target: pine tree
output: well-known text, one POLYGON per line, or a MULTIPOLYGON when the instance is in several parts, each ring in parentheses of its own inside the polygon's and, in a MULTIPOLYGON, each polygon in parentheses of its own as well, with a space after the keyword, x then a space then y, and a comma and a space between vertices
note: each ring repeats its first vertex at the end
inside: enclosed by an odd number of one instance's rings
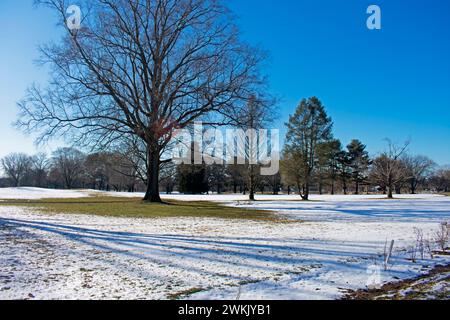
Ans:
POLYGON ((366 150, 366 146, 361 141, 357 140, 353 140, 347 147, 349 160, 349 165, 351 169, 351 176, 355 184, 355 194, 359 194, 359 189, 360 183, 364 182, 367 178, 367 173, 370 163, 370 158, 368 153, 366 150))
POLYGON ((339 163, 339 157, 342 151, 342 145, 338 138, 330 141, 323 143, 319 145, 318 156, 318 164, 319 170, 318 174, 319 184, 319 191, 322 195, 323 184, 327 181, 331 182, 330 183, 330 191, 333 196, 335 193, 335 184, 338 177, 339 163))
POLYGON ((299 193, 303 200, 309 200, 310 187, 313 175, 315 171, 318 159, 318 150, 319 144, 332 140, 332 128, 333 124, 331 119, 327 114, 324 107, 318 98, 314 97, 302 100, 296 110, 295 114, 290 117, 289 123, 287 123, 288 131, 286 138, 286 143, 284 153, 285 161, 284 168, 294 176, 292 178, 299 189, 299 193))

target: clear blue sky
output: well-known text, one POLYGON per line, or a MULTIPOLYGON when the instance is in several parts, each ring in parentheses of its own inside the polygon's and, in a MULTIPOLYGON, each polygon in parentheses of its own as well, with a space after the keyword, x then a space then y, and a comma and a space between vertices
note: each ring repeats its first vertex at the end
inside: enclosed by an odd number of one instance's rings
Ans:
MULTIPOLYGON (((281 119, 275 126, 281 128, 302 98, 316 95, 323 101, 335 123, 335 136, 347 144, 352 138, 358 138, 368 145, 369 150, 373 155, 383 150, 385 146, 383 139, 387 137, 399 142, 412 138, 411 152, 430 156, 441 165, 450 164, 450 1, 442 0, 421 1, 387 0, 313 0, 229 0, 231 9, 236 13, 245 39, 266 49, 271 54, 266 71, 269 75, 273 92, 281 97, 280 110, 281 119), (366 9, 371 4, 378 4, 382 10, 382 31, 371 31, 366 28, 366 9)), ((2 42, 0 53, 0 156, 13 151, 34 152, 33 141, 12 129, 10 125, 17 112, 15 104, 23 95, 25 88, 34 81, 45 82, 47 72, 34 66, 32 61, 38 56, 36 45, 58 38, 53 17, 44 9, 33 9, 32 0, 0 0, 0 38, 2 42)))

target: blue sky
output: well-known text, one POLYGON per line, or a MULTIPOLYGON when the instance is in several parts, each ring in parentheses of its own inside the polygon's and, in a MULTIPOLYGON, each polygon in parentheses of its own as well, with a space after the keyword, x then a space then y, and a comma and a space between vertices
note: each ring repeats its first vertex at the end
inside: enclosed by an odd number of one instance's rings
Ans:
MULTIPOLYGON (((450 1, 442 0, 420 1, 388 0, 345 0, 309 0, 229 0, 231 9, 237 14, 239 24, 247 41, 260 46, 269 52, 269 60, 265 71, 269 75, 272 91, 282 98, 279 107, 280 120, 273 126, 281 128, 302 97, 318 96, 326 106, 335 123, 335 136, 345 144, 355 137, 362 140, 373 155, 385 149, 384 138, 388 137, 399 142, 412 138, 411 153, 428 155, 441 165, 450 163, 450 1), (372 4, 380 5, 382 12, 382 31, 371 31, 366 28, 366 8, 372 4)), ((34 152, 33 140, 12 129, 10 125, 14 120, 17 112, 15 104, 22 96, 27 86, 33 82, 45 82, 47 72, 34 66, 32 61, 39 56, 35 47, 39 44, 58 39, 54 19, 45 9, 33 9, 32 0, 0 0, 0 38, 2 42, 0 53, 0 136, 0 157, 12 151, 34 152)))

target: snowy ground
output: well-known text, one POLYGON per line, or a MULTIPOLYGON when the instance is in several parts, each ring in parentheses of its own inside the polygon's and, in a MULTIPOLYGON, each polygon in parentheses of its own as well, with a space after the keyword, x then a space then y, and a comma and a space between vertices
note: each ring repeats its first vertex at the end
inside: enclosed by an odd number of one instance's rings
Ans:
POLYGON ((21 188, 0 188, 0 200, 4 200, 21 199, 28 200, 60 198, 60 199, 67 198, 80 198, 88 196, 88 191, 60 190, 46 189, 26 187, 21 188))
MULTIPOLYGON (((196 299, 313 299, 337 299, 349 289, 365 288, 368 282, 374 279, 374 266, 380 265, 386 240, 395 240, 394 254, 389 271, 380 270, 382 283, 413 277, 430 269, 434 264, 449 263, 442 258, 411 263, 406 248, 414 244, 414 226, 423 229, 426 236, 432 235, 441 221, 450 221, 450 198, 429 195, 405 196, 399 200, 379 200, 381 196, 317 196, 312 199, 321 201, 306 203, 293 201, 295 196, 262 197, 265 201, 250 205, 240 196, 211 196, 204 198, 191 196, 173 195, 178 200, 207 200, 276 211, 300 222, 285 224, 231 220, 188 218, 144 219, 103 217, 80 215, 60 215, 40 214, 27 209, 0 206, 0 299, 165 299, 173 297, 196 299), (196 292, 188 297, 181 294, 196 292)), ((88 194, 92 191, 67 192, 31 189, 0 189, 0 199, 16 198, 29 199, 56 197, 73 197, 76 193, 88 194)))

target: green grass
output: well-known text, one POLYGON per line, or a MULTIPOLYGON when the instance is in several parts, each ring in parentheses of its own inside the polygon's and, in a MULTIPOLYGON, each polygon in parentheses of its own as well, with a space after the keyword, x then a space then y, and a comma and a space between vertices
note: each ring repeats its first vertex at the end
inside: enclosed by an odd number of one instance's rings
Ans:
POLYGON ((259 210, 241 208, 227 207, 218 203, 208 202, 188 202, 174 201, 170 200, 163 204, 156 204, 148 203, 136 198, 121 198, 102 196, 74 199, 53 199, 31 200, 7 200, 0 202, 0 206, 12 206, 32 208, 44 213, 61 214, 83 214, 104 216, 121 217, 155 218, 174 217, 198 217, 209 218, 240 219, 279 222, 286 221, 270 212, 259 210))

